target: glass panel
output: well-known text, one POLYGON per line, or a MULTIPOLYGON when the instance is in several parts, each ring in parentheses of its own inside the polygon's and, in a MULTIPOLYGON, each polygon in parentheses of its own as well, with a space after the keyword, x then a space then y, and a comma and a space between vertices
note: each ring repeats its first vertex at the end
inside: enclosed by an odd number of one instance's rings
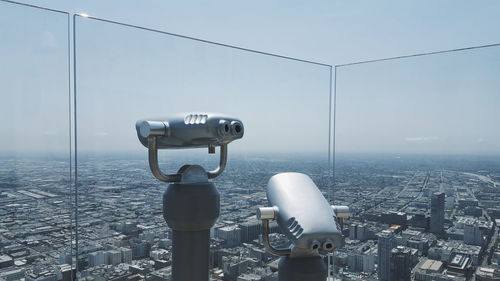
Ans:
MULTIPOLYGON (((498 205, 500 174, 500 115, 498 110, 500 106, 500 47, 491 47, 469 50, 337 67, 336 122, 336 137, 335 198, 337 202, 349 205, 355 216, 349 222, 351 243, 338 255, 358 253, 364 242, 375 248, 365 256, 377 253, 377 246, 365 241, 378 239, 375 234, 395 223, 414 230, 396 235, 396 244, 415 248, 417 244, 430 247, 429 252, 438 252, 445 247, 453 253, 469 252, 474 265, 480 263, 479 250, 487 245, 498 205), (435 192, 444 192, 445 200, 438 204, 438 198, 435 192), (439 237, 436 247, 431 243, 439 237), (410 236, 415 238, 413 242, 407 242, 410 236)), ((389 268, 391 260, 380 260, 379 274, 391 274, 389 268)), ((445 261, 450 258, 440 254, 429 254, 429 258, 445 261)), ((363 271, 358 268, 349 267, 345 262, 343 271, 363 271)), ((369 272, 376 275, 373 265, 369 272)), ((380 237, 379 243, 389 240, 380 237)))
MULTIPOLYGON (((125 252, 127 248, 133 248, 133 260, 125 263, 141 263, 161 259, 155 256, 169 247, 171 237, 162 216, 162 194, 166 186, 153 178, 147 164, 147 149, 139 143, 134 126, 136 121, 148 117, 159 117, 178 112, 220 112, 242 119, 245 127, 245 138, 229 144, 229 159, 226 171, 214 181, 221 195, 221 216, 215 228, 237 225, 241 228, 257 224, 255 213, 257 206, 267 205, 265 189, 268 180, 275 173, 293 171, 306 173, 312 176, 320 188, 328 185, 330 67, 251 52, 87 18, 76 18, 77 36, 77 97, 79 224, 79 245, 82 263, 88 263, 82 270, 82 276, 89 276, 103 267, 94 258, 112 249, 125 252)), ((208 155, 206 149, 161 152, 162 168, 166 171, 174 172, 185 163, 200 164, 209 169, 215 168, 218 162, 218 154, 208 155)), ((237 237, 238 248, 229 256, 248 256, 250 251, 242 245, 258 238, 256 233, 237 237)), ((222 268, 221 240, 217 240, 212 256, 212 266, 222 268)), ((270 256, 261 261, 265 265, 270 256)))
POLYGON ((71 231, 70 146, 68 48, 68 14, 13 4, 1 1, 0 6, 0 81, 1 88, 0 117, 2 124, 0 138, 0 280, 24 280, 25 276, 30 276, 31 280, 42 280, 36 278, 49 278, 43 280, 53 280, 63 272, 71 278, 71 231))

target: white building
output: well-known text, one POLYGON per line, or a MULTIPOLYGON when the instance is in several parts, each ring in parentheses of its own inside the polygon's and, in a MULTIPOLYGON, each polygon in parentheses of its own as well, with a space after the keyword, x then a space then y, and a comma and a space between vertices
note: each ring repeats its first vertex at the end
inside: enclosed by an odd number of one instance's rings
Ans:
POLYGON ((99 265, 103 265, 107 264, 108 260, 107 256, 107 252, 102 251, 98 251, 89 254, 89 265, 90 267, 94 267, 99 265))
POLYGON ((122 255, 121 251, 115 250, 110 250, 107 255, 108 259, 107 264, 114 265, 120 264, 122 261, 122 255))
POLYGON ((150 252, 150 258, 154 260, 168 260, 169 258, 169 251, 162 249, 158 249, 160 250, 155 250, 150 252))
POLYGON ((133 253, 132 249, 128 248, 120 248, 120 249, 122 256, 122 262, 125 263, 131 263, 133 258, 133 253))
POLYGON ((353 272, 357 272, 372 273, 375 271, 375 267, 377 256, 377 250, 378 250, 376 246, 372 244, 364 244, 347 256, 347 263, 349 271, 353 272))

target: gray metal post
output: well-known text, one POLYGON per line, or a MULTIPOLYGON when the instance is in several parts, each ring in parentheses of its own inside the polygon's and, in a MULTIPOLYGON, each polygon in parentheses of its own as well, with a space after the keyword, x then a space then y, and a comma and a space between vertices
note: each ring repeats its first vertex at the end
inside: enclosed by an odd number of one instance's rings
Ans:
POLYGON ((278 271, 279 281, 327 281, 327 267, 323 260, 320 256, 304 257, 298 257, 282 256, 280 260, 278 267, 278 271))
POLYGON ((209 276, 208 274, 209 270, 209 238, 210 232, 209 230, 197 231, 181 231, 173 230, 173 237, 172 268, 172 274, 173 280, 200 280, 207 281, 209 276))
POLYGON ((209 281, 209 250, 210 228, 215 224, 220 212, 220 196, 214 184, 208 181, 205 170, 199 166, 193 165, 191 166, 183 167, 180 172, 182 179, 179 183, 173 183, 169 185, 163 196, 163 214, 166 222, 173 231, 172 266, 172 281, 209 281))

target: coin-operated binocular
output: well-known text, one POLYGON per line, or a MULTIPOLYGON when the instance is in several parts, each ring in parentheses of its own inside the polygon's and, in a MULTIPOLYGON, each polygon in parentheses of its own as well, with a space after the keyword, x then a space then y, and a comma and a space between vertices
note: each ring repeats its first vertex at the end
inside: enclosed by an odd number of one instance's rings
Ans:
POLYGON ((325 281, 327 277, 327 268, 321 256, 329 254, 342 244, 342 232, 338 220, 349 216, 349 208, 345 206, 330 206, 327 201, 312 180, 307 175, 299 173, 280 173, 270 179, 267 186, 267 196, 270 207, 262 207, 257 210, 257 218, 262 220, 263 238, 264 245, 269 252, 282 257, 279 264, 279 281, 299 280, 318 281, 325 281), (276 249, 269 243, 269 220, 276 220, 281 230, 289 239, 293 243, 289 249, 276 249))
POLYGON ((152 173, 158 180, 170 183, 163 196, 163 215, 168 225, 173 230, 172 245, 172 281, 209 281, 209 244, 210 228, 214 225, 220 214, 220 196, 214 184, 207 181, 220 175, 225 168, 227 160, 227 145, 234 140, 242 138, 244 133, 243 123, 238 119, 215 113, 188 113, 174 115, 163 118, 146 119, 137 121, 136 126, 137 134, 140 141, 148 150, 149 165, 152 173), (215 170, 206 172, 204 168, 198 165, 184 165, 174 174, 166 174, 161 171, 158 162, 158 149, 165 149, 208 148, 209 153, 215 153, 216 146, 220 147, 220 155, 219 166, 215 170))

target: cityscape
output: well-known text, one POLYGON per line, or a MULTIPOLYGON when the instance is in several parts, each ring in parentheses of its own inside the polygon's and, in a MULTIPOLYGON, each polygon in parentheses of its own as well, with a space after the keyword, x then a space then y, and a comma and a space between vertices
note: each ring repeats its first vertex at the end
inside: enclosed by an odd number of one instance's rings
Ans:
MULTIPOLYGON (((255 215, 257 207, 267 206, 265 188, 270 177, 276 173, 294 171, 308 174, 332 204, 350 206, 351 216, 342 223, 344 237, 343 246, 335 251, 332 258, 324 257, 325 263, 331 260, 331 280, 500 280, 500 254, 497 223, 500 218, 500 191, 500 159, 492 156, 465 156, 349 154, 336 156, 333 182, 332 173, 323 157, 318 156, 254 155, 235 155, 230 157, 226 171, 214 181, 221 196, 221 211, 219 219, 211 231, 210 254, 210 280, 246 281, 251 280, 278 281, 278 257, 269 254, 262 245, 261 226, 255 215)), ((158 182, 151 174, 144 158, 125 156, 79 156, 76 175, 78 198, 74 194, 71 159, 0 159, 0 280, 167 280, 171 280, 171 232, 163 219, 162 196, 167 184, 158 182)), ((287 247, 290 243, 275 224, 271 224, 271 243, 277 247, 287 247)), ((209 168, 216 164, 206 158, 193 158, 188 160, 209 168)), ((185 163, 176 160, 161 164, 167 170, 174 170, 185 163)))
POLYGON ((0 0, 0 71, 2 136, 0 140, 0 281, 416 281, 500 281, 500 113, 500 41, 500 1, 362 1, 210 1, 209 5, 188 1, 138 1, 132 0, 86 1, 0 0), (314 180, 293 173, 271 180, 268 202, 266 188, 272 176, 286 172, 302 173, 314 180))

